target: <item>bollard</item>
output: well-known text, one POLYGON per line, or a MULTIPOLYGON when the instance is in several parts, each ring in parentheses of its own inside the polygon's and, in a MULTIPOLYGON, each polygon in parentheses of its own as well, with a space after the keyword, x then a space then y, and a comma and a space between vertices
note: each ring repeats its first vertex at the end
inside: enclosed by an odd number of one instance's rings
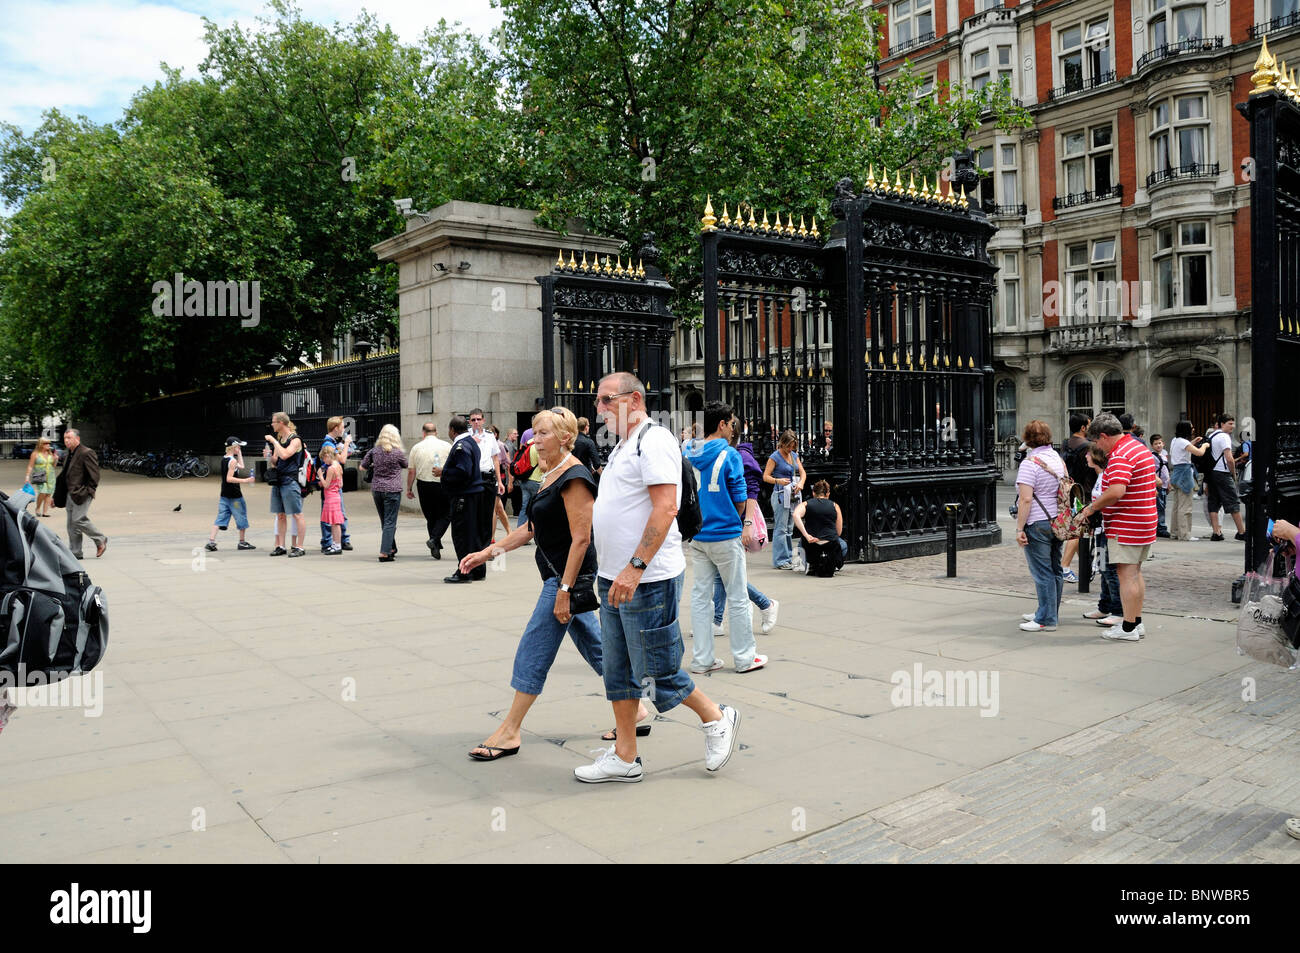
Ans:
POLYGON ((955 503, 946 503, 945 508, 945 513, 947 533, 947 569, 946 574, 948 578, 955 578, 957 574, 957 519, 959 504, 955 503))
POLYGON ((1078 574, 1078 592, 1082 594, 1090 593, 1090 585, 1092 577, 1092 551, 1091 534, 1080 537, 1077 552, 1077 558, 1079 563, 1078 574))

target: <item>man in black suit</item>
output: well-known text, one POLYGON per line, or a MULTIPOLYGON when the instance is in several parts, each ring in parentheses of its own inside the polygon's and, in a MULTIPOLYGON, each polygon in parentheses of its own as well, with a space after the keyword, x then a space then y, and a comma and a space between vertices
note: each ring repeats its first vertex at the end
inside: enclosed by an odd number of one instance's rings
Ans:
MULTIPOLYGON (((442 487, 450 502, 452 539, 458 561, 481 548, 478 525, 478 512, 482 501, 484 486, 480 470, 480 456, 478 446, 470 434, 468 422, 464 417, 456 415, 449 422, 449 434, 452 439, 451 449, 442 468, 434 468, 434 475, 440 478, 442 487)), ((486 578, 486 567, 479 567, 469 575, 462 574, 458 566, 455 572, 443 580, 448 583, 465 583, 486 578)), ((495 500, 489 496, 488 505, 492 505, 495 500)))

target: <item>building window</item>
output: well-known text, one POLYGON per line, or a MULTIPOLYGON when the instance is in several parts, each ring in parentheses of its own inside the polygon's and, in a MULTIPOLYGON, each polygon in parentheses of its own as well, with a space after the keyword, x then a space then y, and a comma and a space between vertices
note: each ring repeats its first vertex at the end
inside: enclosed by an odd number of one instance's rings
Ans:
POLYGON ((917 89, 914 95, 915 100, 927 99, 935 100, 935 81, 934 76, 926 76, 921 78, 920 84, 917 89))
POLYGON ((1176 97, 1154 104, 1152 111, 1152 129, 1153 169, 1157 172, 1178 169, 1187 171, 1204 166, 1208 161, 1209 123, 1206 97, 1202 95, 1176 97))
POLYGON ((934 36, 933 23, 932 0, 902 0, 893 6, 894 46, 900 48, 916 44, 934 36))
POLYGON ((1090 192, 1100 197, 1112 189, 1113 150, 1111 128, 1109 124, 1068 133, 1063 136, 1062 167, 1066 195, 1073 195, 1090 192))
POLYGON ((1104 375, 1101 388, 1102 395, 1101 412, 1113 414, 1120 417, 1125 411, 1125 379, 1119 372, 1111 370, 1104 375))
POLYGON ((1058 60, 1061 84, 1060 93, 1067 94, 1096 86, 1114 79, 1111 62, 1109 18, 1074 24, 1058 32, 1059 55, 1058 60))
POLYGON ((1116 280, 1116 240, 1110 237, 1066 246, 1066 300, 1067 314, 1075 324, 1085 324, 1119 316, 1119 298, 1116 280))
POLYGON ((1169 0, 1151 0, 1151 15, 1148 20, 1148 33, 1152 51, 1168 46, 1191 40, 1200 40, 1204 38, 1205 13, 1206 9, 1204 3, 1180 3, 1169 0))
POLYGON ((1013 73, 1012 58, 1013 51, 1011 45, 997 46, 997 57, 998 77, 999 81, 1006 79, 1010 87, 1013 73))
POLYGON ((997 441, 1003 441, 1017 436, 1016 419, 1016 389, 1014 381, 1008 378, 1003 378, 997 382, 995 390, 997 441))
POLYGON ((1010 330, 1019 327, 1019 306, 1020 302, 1019 289, 1018 256, 1014 253, 1004 253, 1002 257, 1000 300, 1003 328, 1010 330))
POLYGON ((990 55, 987 49, 973 54, 971 64, 972 88, 977 91, 983 88, 990 80, 990 55))
POLYGON ((995 191, 995 179, 993 174, 995 161, 994 147, 988 146, 981 149, 978 156, 978 164, 982 174, 979 180, 979 193, 981 204, 986 205, 996 204, 995 191))
POLYGON ((1017 166, 1016 148, 1014 144, 1004 144, 999 147, 1001 169, 1000 176, 1002 205, 1018 205, 1017 166))
POLYGON ((1207 307, 1209 298, 1209 273, 1210 255, 1208 222, 1193 222, 1160 227, 1156 231, 1155 271, 1157 304, 1158 309, 1163 311, 1207 307))
POLYGON ((1081 373, 1071 377, 1067 386, 1067 415, 1078 413, 1091 419, 1096 415, 1093 400, 1094 386, 1091 376, 1081 373))
POLYGON ((976 12, 982 12, 993 9, 998 8, 1002 6, 1002 0, 976 0, 976 12))

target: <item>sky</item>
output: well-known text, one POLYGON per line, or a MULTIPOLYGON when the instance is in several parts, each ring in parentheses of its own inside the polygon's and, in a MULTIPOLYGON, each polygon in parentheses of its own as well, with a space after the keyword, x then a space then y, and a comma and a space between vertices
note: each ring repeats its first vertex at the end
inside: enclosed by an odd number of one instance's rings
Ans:
MULTIPOLYGON (((53 108, 101 123, 117 120, 133 94, 161 77, 160 63, 182 70, 185 77, 194 77, 206 51, 202 38, 204 16, 224 27, 235 21, 246 27, 254 27, 257 16, 266 9, 262 0, 12 0, 0 0, 0 121, 16 124, 29 134, 40 124, 42 111, 53 108)), ((483 36, 501 22, 501 13, 486 0, 296 0, 305 17, 319 23, 352 22, 364 8, 393 29, 404 42, 415 43, 425 29, 443 17, 483 36)))

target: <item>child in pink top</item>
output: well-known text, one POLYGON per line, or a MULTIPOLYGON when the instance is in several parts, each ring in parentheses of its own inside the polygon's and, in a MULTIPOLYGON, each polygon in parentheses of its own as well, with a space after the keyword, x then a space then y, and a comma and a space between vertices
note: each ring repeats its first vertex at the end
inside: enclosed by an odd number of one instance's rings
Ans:
POLYGON ((332 543, 325 555, 341 554, 341 538, 344 519, 341 501, 342 467, 338 461, 334 449, 327 444, 321 448, 320 457, 322 468, 320 479, 323 496, 321 521, 331 526, 332 543))

